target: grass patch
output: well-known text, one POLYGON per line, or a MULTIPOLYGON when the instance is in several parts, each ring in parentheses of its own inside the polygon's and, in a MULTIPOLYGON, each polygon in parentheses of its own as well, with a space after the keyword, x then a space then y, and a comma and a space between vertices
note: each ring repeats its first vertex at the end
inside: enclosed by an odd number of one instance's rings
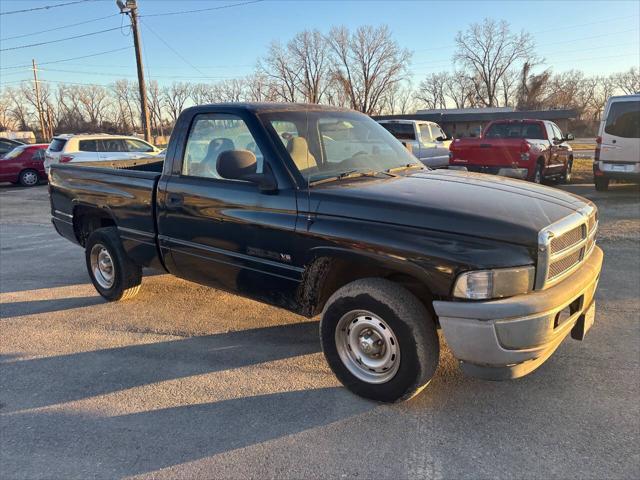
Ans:
POLYGON ((593 158, 574 158, 572 170, 571 184, 593 183, 593 158))

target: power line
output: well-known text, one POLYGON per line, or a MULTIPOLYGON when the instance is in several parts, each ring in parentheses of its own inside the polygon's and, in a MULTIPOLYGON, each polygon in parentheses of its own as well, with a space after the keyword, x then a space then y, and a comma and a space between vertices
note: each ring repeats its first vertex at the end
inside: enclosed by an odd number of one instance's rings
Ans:
POLYGON ((183 56, 169 44, 159 35, 145 22, 144 23, 141 19, 141 23, 169 49, 184 62, 189 66, 195 70, 206 78, 206 74, 200 70, 191 63, 183 56))
POLYGON ((33 11, 44 10, 76 4, 80 3, 84 3, 93 0, 77 0, 73 1, 64 3, 32 8, 28 9, 17 10, 6 12, 0 12, 0 16, 3 15, 9 15, 13 14, 31 12, 33 11))
MULTIPOLYGON (((129 46, 120 48, 109 50, 92 54, 64 59, 57 60, 45 62, 40 63, 39 65, 45 65, 59 63, 81 59, 99 56, 119 51, 127 50, 133 48, 132 46, 129 46)), ((21 65, 16 65, 4 67, 0 67, 0 70, 9 69, 21 68, 31 66, 28 64, 23 64, 21 65)))
POLYGON ((121 27, 117 27, 84 34, 49 41, 13 47, 0 49, 0 52, 3 51, 15 50, 54 43, 56 43, 74 39, 90 36, 107 32, 121 29, 121 27))
POLYGON ((18 35, 8 37, 0 38, 0 41, 3 41, 31 36, 40 34, 59 30, 64 29, 97 21, 113 17, 119 15, 119 12, 114 14, 110 15, 87 20, 80 22, 65 25, 49 29, 18 35))
MULTIPOLYGON (((118 77, 136 77, 133 75, 124 75, 120 73, 115 72, 113 73, 109 72, 91 71, 83 71, 60 69, 41 68, 38 70, 45 72, 50 72, 71 73, 85 75, 115 76, 118 77)), ((178 79, 182 78, 187 79, 198 79, 207 78, 216 79, 233 78, 237 78, 237 76, 212 76, 208 75, 202 76, 195 76, 173 75, 154 75, 155 78, 161 78, 178 79)))
POLYGON ((225 9, 234 7, 247 5, 251 4, 260 3, 265 0, 253 0, 250 1, 239 3, 207 8, 201 9, 180 11, 152 14, 141 15, 140 17, 154 17, 185 14, 217 10, 225 9))

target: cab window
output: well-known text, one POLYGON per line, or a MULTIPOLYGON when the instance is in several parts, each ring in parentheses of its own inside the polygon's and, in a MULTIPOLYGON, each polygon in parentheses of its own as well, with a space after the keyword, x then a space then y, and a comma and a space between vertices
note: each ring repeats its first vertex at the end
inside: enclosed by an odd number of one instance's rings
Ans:
POLYGON ((428 124, 420 124, 419 127, 421 138, 424 141, 431 142, 433 139, 428 124))
POLYGON ((85 152, 97 152, 97 141, 95 140, 80 140, 79 143, 79 150, 85 152))
POLYGON ((103 152, 125 152, 127 151, 124 143, 122 139, 104 139, 97 141, 98 151, 103 152))
POLYGON ((129 152, 141 152, 146 153, 153 152, 154 148, 148 144, 139 140, 131 139, 125 139, 125 143, 129 152))
POLYGON ((233 115, 223 114, 201 114, 196 117, 192 125, 187 142, 183 161, 182 170, 183 175, 217 179, 223 179, 217 169, 217 161, 221 153, 231 150, 243 150, 252 152, 256 157, 256 173, 262 173, 263 156, 247 126, 243 120, 233 115))
POLYGON ((395 137, 400 140, 415 140, 415 133, 413 124, 401 123, 381 123, 382 126, 387 130, 395 137))

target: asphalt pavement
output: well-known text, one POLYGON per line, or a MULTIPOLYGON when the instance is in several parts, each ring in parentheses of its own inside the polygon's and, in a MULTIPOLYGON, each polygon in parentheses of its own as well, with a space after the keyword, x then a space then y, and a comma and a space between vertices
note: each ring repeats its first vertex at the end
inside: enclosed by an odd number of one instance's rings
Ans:
POLYGON ((568 339, 540 369, 522 380, 491 382, 464 377, 444 343, 439 371, 427 389, 409 403, 383 406, 354 396, 339 385, 321 355, 316 323, 281 310, 151 271, 145 272, 141 294, 128 302, 106 303, 94 290, 85 271, 83 250, 58 236, 50 224, 47 186, 31 188, 0 187, 0 477, 4 479, 167 478, 366 478, 387 479, 422 478, 640 478, 640 190, 634 185, 613 185, 610 192, 596 193, 591 185, 571 185, 570 190, 593 199, 600 208, 600 243, 606 257, 597 297, 597 321, 583 343, 568 339))

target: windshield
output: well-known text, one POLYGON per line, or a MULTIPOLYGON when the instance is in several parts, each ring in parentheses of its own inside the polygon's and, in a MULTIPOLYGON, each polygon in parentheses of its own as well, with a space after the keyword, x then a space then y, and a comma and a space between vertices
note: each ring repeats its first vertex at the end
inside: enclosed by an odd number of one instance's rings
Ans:
POLYGON ((420 165, 417 159, 412 155, 384 128, 367 116, 354 112, 330 111, 285 111, 264 114, 265 123, 273 135, 277 137, 289 154, 293 163, 309 183, 360 172, 365 173, 383 172, 402 168, 411 165, 420 165))

